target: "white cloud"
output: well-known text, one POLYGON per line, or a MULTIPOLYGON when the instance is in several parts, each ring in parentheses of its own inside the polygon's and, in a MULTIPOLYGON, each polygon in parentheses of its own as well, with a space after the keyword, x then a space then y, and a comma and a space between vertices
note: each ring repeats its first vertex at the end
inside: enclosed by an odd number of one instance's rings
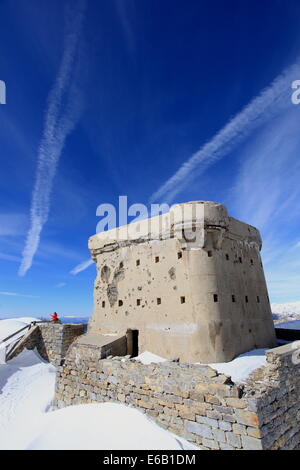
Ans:
POLYGON ((1 253, 0 251, 0 259, 7 261, 15 262, 19 262, 22 260, 18 257, 13 255, 11 255, 5 253, 1 253))
POLYGON ((265 123, 277 113, 292 106, 291 101, 291 82, 300 75, 300 66, 296 63, 276 78, 270 86, 264 90, 255 98, 238 114, 227 123, 214 137, 187 160, 165 183, 160 186, 158 190, 151 195, 150 202, 159 201, 169 202, 173 200, 175 196, 197 176, 201 174, 211 165, 232 151, 235 146, 239 143, 260 125, 265 123))
POLYGON ((114 0, 113 4, 115 5, 116 11, 121 24, 123 29, 124 34, 128 47, 130 53, 134 58, 136 53, 135 40, 135 36, 133 31, 132 22, 131 20, 134 16, 135 11, 134 10, 134 2, 127 0, 126 3, 122 0, 114 0))
POLYGON ((0 295, 7 296, 19 297, 36 298, 40 298, 37 296, 29 295, 25 294, 22 294, 14 292, 10 292, 2 291, 4 292, 0 292, 0 295))
POLYGON ((66 286, 66 283, 64 282, 62 282, 57 284, 53 287, 57 288, 61 288, 66 286))
POLYGON ((74 76, 76 65, 76 57, 78 50, 81 30, 84 16, 85 2, 79 0, 69 12, 67 19, 67 30, 61 63, 55 83, 49 95, 43 134, 38 153, 38 159, 36 179, 32 197, 30 216, 31 224, 23 253, 23 257, 19 272, 19 276, 24 276, 30 268, 39 245, 41 232, 48 218, 50 206, 50 199, 53 182, 60 156, 64 146, 66 138, 78 121, 81 113, 81 104, 80 90, 77 86, 74 76))
POLYGON ((87 260, 79 264, 73 268, 70 272, 70 274, 75 275, 85 270, 94 263, 94 261, 90 259, 87 260))
POLYGON ((0 216, 0 236, 17 236, 21 235, 25 232, 25 228, 27 224, 27 219, 25 215, 20 213, 5 214, 1 213, 0 216))
POLYGON ((300 128, 300 107, 291 106, 290 110, 273 120, 262 128, 240 153, 241 169, 237 172, 235 186, 233 191, 230 205, 236 216, 241 219, 258 227, 262 234, 263 244, 262 253, 270 295, 273 301, 286 301, 299 299, 299 281, 300 253, 296 248, 300 246, 298 239, 300 207, 299 208, 300 190, 299 180, 300 174, 299 154, 300 150, 299 132, 300 128))

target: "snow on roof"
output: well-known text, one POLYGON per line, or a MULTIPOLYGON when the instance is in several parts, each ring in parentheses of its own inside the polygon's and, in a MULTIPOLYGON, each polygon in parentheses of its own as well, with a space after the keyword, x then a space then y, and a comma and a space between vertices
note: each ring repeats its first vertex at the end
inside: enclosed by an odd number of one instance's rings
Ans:
MULTIPOLYGON (((252 372, 258 368, 266 364, 265 351, 268 349, 256 349, 240 355, 231 361, 226 363, 215 363, 207 364, 220 373, 230 376, 233 382, 241 382, 247 379, 252 372)), ((135 358, 144 364, 157 363, 164 362, 168 360, 148 351, 145 351, 135 358)))
POLYGON ((135 359, 141 362, 146 365, 152 363, 158 363, 167 361, 168 360, 164 358, 148 351, 144 351, 144 352, 138 355, 135 359))

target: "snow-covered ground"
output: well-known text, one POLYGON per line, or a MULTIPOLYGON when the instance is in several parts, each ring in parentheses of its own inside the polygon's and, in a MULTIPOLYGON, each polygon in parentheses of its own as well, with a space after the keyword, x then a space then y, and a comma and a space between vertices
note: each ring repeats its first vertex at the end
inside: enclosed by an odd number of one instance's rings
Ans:
POLYGON ((55 449, 82 450, 128 450, 148 450, 152 449, 159 450, 182 450, 197 449, 197 447, 161 428, 138 410, 124 405, 113 403, 103 403, 101 404, 91 404, 72 406, 46 414, 40 431, 31 441, 26 449, 51 450, 55 449))
MULTIPOLYGON (((132 450, 145 449, 167 450, 198 449, 194 445, 175 435, 161 428, 140 411, 120 404, 104 403, 73 406, 61 410, 51 411, 51 402, 54 396, 55 378, 55 367, 48 363, 44 362, 36 352, 26 350, 6 364, 0 364, 0 449, 78 449, 82 450, 89 449, 106 450, 127 449, 132 450)), ((19 320, 0 320, 0 338, 4 338, 22 327, 19 320)))
POLYGON ((49 407, 54 393, 55 377, 55 367, 48 363, 44 363, 33 351, 26 350, 21 354, 6 364, 0 365, 0 449, 26 449, 31 441, 33 434, 37 432, 43 419, 44 414, 49 407))
MULTIPOLYGON (((4 340, 4 339, 33 321, 37 321, 38 319, 31 317, 20 317, 22 318, 17 318, 1 320, 0 327, 0 341, 4 340)), ((22 336, 25 332, 21 332, 18 336, 14 337, 22 336)))
MULTIPOLYGON (((55 367, 43 361, 36 352, 26 350, 6 364, 0 364, 0 449, 103 449, 107 450, 122 449, 155 449, 160 450, 195 449, 195 446, 159 427, 138 410, 120 404, 106 403, 73 406, 51 412, 51 402, 54 396, 55 378, 55 367)), ((219 372, 230 376, 234 382, 244 382, 253 371, 266 363, 264 348, 242 354, 229 363, 209 364, 219 372)), ((288 304, 272 304, 272 309, 276 322, 286 322, 279 325, 286 328, 300 328, 300 302, 288 304)), ((0 341, 37 318, 29 318, 0 320, 0 341)), ((167 361, 165 359, 145 350, 137 359, 146 364, 167 361)))
POLYGON ((26 333, 26 330, 21 331, 24 327, 32 322, 38 319, 31 317, 22 317, 18 318, 1 320, 0 325, 1 325, 0 330, 0 365, 5 363, 6 355, 9 348, 13 347, 17 340, 26 333), (4 340, 17 331, 20 331, 11 338, 4 342, 4 340))

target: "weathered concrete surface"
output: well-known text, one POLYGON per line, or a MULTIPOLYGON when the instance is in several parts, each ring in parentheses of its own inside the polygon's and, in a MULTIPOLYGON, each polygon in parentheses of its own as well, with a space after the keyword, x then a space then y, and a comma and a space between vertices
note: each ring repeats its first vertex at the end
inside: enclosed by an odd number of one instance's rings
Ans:
POLYGON ((89 245, 92 257, 97 263, 97 275, 94 292, 94 312, 90 325, 90 332, 102 334, 115 333, 122 336, 128 328, 139 331, 139 351, 147 350, 167 358, 179 357, 182 362, 227 362, 237 355, 255 348, 271 347, 276 344, 275 335, 265 279, 260 257, 261 239, 257 229, 228 216, 226 208, 220 204, 200 201, 173 206, 169 213, 98 234, 90 238, 89 245))
POLYGON ((94 349, 98 350, 98 358, 101 359, 105 358, 111 355, 116 356, 123 356, 127 355, 127 339, 126 335, 106 335, 93 333, 89 333, 79 336, 76 342, 77 345, 85 347, 91 347, 94 349))

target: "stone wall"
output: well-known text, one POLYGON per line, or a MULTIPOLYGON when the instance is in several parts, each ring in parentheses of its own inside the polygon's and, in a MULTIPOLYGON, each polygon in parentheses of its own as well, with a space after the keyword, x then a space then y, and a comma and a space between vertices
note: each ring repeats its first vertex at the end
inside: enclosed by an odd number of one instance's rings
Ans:
POLYGON ((74 404, 113 401, 137 407, 163 427, 193 442, 202 449, 220 449, 227 450, 250 449, 300 449, 300 419, 299 415, 300 367, 292 363, 291 358, 292 354, 290 346, 271 350, 267 355, 267 365, 255 373, 246 384, 234 384, 230 378, 218 373, 208 366, 169 362, 146 365, 128 357, 99 360, 98 350, 79 347, 75 342, 70 348, 63 366, 58 367, 54 408, 59 408, 74 404))
POLYGON ((38 345, 37 348, 42 357, 54 364, 59 365, 64 358, 70 346, 74 340, 85 332, 87 324, 70 324, 48 323, 49 324, 39 325, 40 330, 41 340, 38 345))
POLYGON ((6 358, 9 360, 21 353, 25 348, 30 350, 36 348, 42 358, 56 365, 60 365, 73 341, 80 335, 84 334, 87 324, 74 324, 46 323, 38 324, 31 328, 14 349, 12 353, 6 358))
POLYGON ((259 418, 260 428, 260 438, 264 449, 279 450, 291 450, 296 449, 300 451, 300 351, 298 342, 298 349, 295 349, 289 344, 267 351, 267 366, 257 370, 252 376, 244 388, 244 396, 248 403, 249 409, 255 412, 259 418))

